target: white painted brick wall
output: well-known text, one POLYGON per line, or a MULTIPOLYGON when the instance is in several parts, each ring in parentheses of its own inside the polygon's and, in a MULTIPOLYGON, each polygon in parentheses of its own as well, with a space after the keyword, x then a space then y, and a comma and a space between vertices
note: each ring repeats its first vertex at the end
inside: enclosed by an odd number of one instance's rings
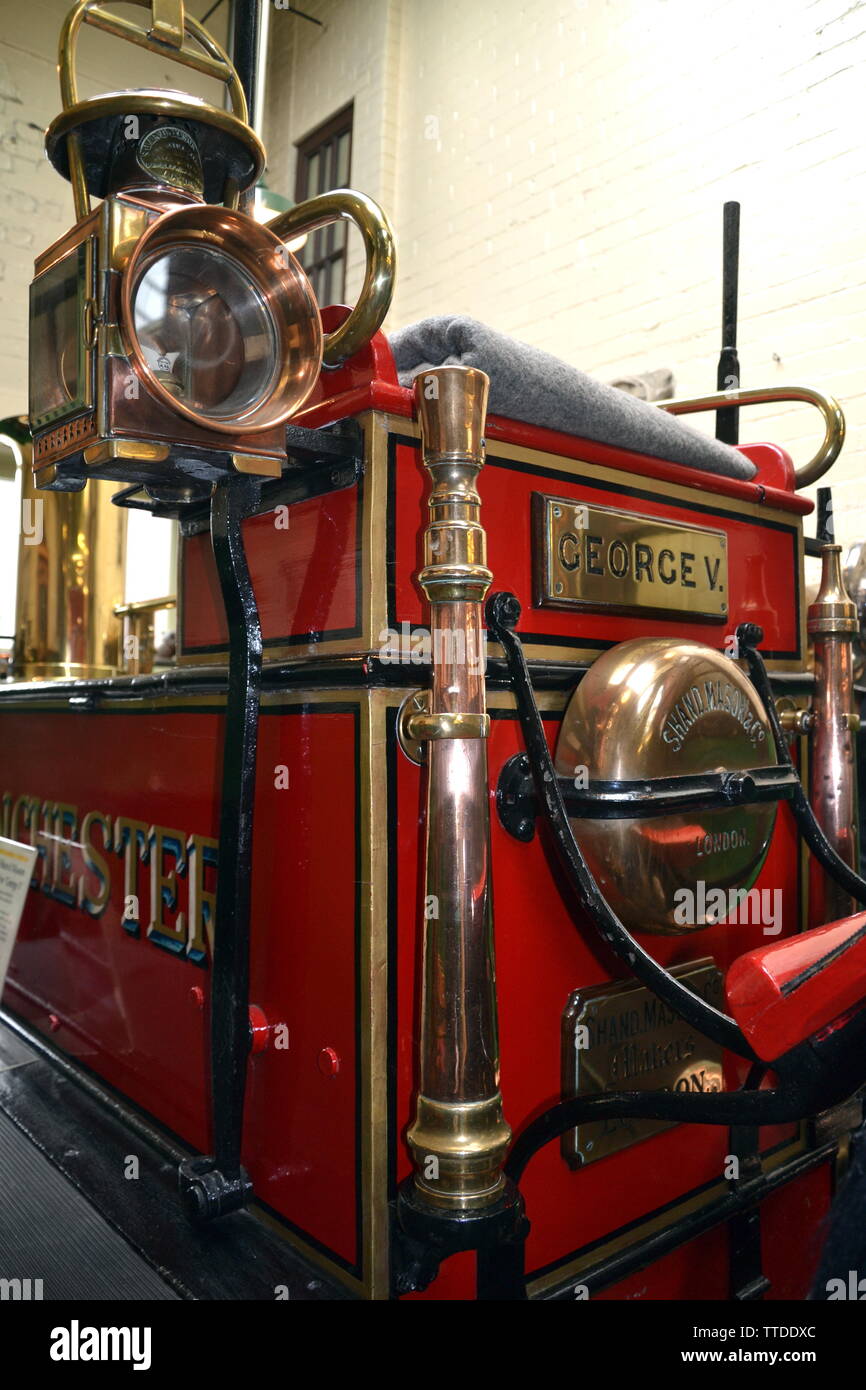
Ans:
MULTIPOLYGON (((728 197, 742 200, 740 356, 746 385, 802 380, 838 394, 849 421, 849 444, 833 475, 842 539, 866 534, 866 332, 866 142, 862 138, 866 13, 864 0, 434 0, 306 0, 302 8, 324 20, 324 30, 283 10, 272 11, 266 138, 271 186, 293 193, 295 142, 350 100, 356 102, 352 181, 380 200, 392 216, 399 237, 400 275, 390 327, 441 311, 468 312, 601 376, 670 364, 683 394, 712 387, 719 341, 721 206, 728 197)), ((38 132, 58 109, 54 51, 67 0, 0 1, 0 412, 21 410, 26 392, 26 304, 33 254, 65 230, 72 217, 70 191, 41 157, 38 132)), ((177 84, 214 97, 216 86, 91 30, 81 39, 81 94, 125 86, 177 84)), ((816 415, 803 406, 744 416, 744 438, 774 437, 802 461, 816 444, 816 415)), ((360 244, 350 239, 349 299, 356 295, 362 271, 360 244)))
MULTIPOLYGON (((271 16, 266 117, 263 136, 268 154, 267 184, 275 191, 294 197, 297 143, 345 106, 354 101, 351 184, 391 208, 395 200, 397 147, 397 101, 399 85, 400 0, 312 0, 298 7, 323 22, 322 28, 286 10, 274 10, 271 16)), ((360 236, 350 231, 347 267, 347 298, 353 303, 363 278, 364 258, 360 236)))
MULTIPOLYGON (((328 21, 325 33, 285 13, 273 15, 269 135, 274 174, 292 190, 294 141, 354 96, 357 115, 353 180, 385 204, 399 233, 399 282, 390 327, 434 313, 467 312, 606 379, 623 371, 671 365, 683 395, 713 388, 720 330, 721 209, 726 198, 742 201, 740 349, 744 385, 804 381, 838 395, 849 419, 849 443, 833 474, 839 532, 845 542, 866 534, 866 331, 866 143, 862 135, 866 56, 866 3, 858 0, 462 0, 309 0, 303 7, 328 21)), ((801 406, 744 414, 743 438, 774 438, 804 462, 821 437, 817 414, 801 406)), ((356 290, 361 262, 355 254, 349 290, 356 290)))

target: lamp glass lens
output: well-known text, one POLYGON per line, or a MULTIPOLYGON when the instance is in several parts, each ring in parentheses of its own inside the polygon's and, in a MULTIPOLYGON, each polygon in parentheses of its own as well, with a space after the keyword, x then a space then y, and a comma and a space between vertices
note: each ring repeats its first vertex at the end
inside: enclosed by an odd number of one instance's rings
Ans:
POLYGON ((31 285, 30 339, 30 421, 33 428, 81 411, 89 401, 89 369, 84 352, 84 304, 88 289, 86 244, 82 244, 38 277, 31 285))
POLYGON ((189 409, 214 420, 235 420, 267 398, 277 373, 277 338, 272 317, 254 280, 240 264, 218 249, 179 245, 168 249, 149 263, 135 286, 132 299, 134 326, 139 345, 149 369, 161 385, 189 409))

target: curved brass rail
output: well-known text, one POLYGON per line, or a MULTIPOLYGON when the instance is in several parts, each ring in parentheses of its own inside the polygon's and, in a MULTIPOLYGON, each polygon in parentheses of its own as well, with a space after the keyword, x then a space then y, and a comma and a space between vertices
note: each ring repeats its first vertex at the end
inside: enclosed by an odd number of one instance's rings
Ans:
POLYGON ((374 200, 356 190, 338 189, 317 196, 297 205, 268 222, 268 229, 286 243, 302 233, 313 231, 334 221, 345 220, 353 222, 362 234, 366 253, 366 270, 363 285, 357 303, 348 318, 335 332, 326 335, 323 362, 326 367, 336 367, 355 354, 376 332, 384 320, 392 299, 396 269, 396 257, 393 233, 386 215, 374 200))
MULTIPOLYGON (((149 0, 122 0, 127 4, 139 5, 152 11, 153 25, 147 30, 100 7, 98 0, 79 0, 68 13, 61 30, 58 51, 58 67, 64 111, 78 105, 75 60, 78 35, 82 24, 88 24, 223 82, 228 89, 234 114, 244 125, 248 125, 247 101, 238 74, 223 48, 196 19, 185 13, 182 0, 164 0, 158 5, 149 0), (187 37, 194 39, 202 51, 187 46, 187 37)), ((76 135, 69 133, 69 171, 78 221, 88 214, 90 206, 83 160, 76 135)), ((219 108, 209 108, 219 116, 219 108)))
POLYGON ((675 415, 717 410, 721 408, 787 402, 801 402, 815 406, 822 415, 825 426, 824 436, 817 452, 808 462, 795 470, 796 488, 800 489, 816 481, 825 474, 837 459, 844 444, 846 429, 844 414, 835 398, 810 387, 796 385, 792 386, 740 389, 710 394, 697 398, 657 402, 658 407, 675 415))

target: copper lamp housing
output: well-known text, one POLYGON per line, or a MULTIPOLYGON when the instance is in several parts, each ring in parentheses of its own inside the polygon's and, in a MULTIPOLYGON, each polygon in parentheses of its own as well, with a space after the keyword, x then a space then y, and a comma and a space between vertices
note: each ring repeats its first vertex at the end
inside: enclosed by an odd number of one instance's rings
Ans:
POLYGON ((107 478, 142 488, 151 500, 169 507, 205 498, 218 480, 236 472, 278 478, 287 461, 284 424, 308 400, 324 361, 335 366, 379 328, 391 300, 394 269, 393 236, 381 210, 363 195, 340 189, 285 213, 274 230, 257 223, 246 209, 265 164, 265 149, 248 123, 246 99, 237 73, 220 45, 178 3, 156 10, 145 0, 132 0, 152 12, 149 29, 119 18, 95 0, 78 0, 67 17, 60 39, 59 65, 63 110, 46 131, 46 152, 57 170, 72 183, 77 220, 71 230, 37 259, 31 292, 30 411, 35 482, 39 488, 78 492, 91 478, 107 478), (157 89, 109 93, 79 102, 74 73, 76 40, 86 23, 225 82, 233 109, 229 112, 183 93, 157 89), (302 230, 341 218, 354 220, 364 237, 368 269, 359 303, 337 333, 325 342, 312 286, 285 243, 302 230))

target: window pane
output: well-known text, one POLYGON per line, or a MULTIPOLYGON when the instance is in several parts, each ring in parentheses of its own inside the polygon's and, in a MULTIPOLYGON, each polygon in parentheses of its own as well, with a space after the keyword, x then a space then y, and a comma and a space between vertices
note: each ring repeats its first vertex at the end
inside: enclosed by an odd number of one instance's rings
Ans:
POLYGON ((344 303, 346 299, 345 288, 345 257, 341 255, 333 260, 332 270, 333 302, 340 303, 344 303))
POLYGON ((350 133, 347 131, 339 136, 337 142, 336 172, 335 177, 336 181, 335 186, 344 187, 348 186, 349 176, 350 133))
POLYGON ((320 172, 320 156, 318 152, 309 157, 307 164, 306 187, 307 196, 311 197, 321 191, 319 186, 320 172))

